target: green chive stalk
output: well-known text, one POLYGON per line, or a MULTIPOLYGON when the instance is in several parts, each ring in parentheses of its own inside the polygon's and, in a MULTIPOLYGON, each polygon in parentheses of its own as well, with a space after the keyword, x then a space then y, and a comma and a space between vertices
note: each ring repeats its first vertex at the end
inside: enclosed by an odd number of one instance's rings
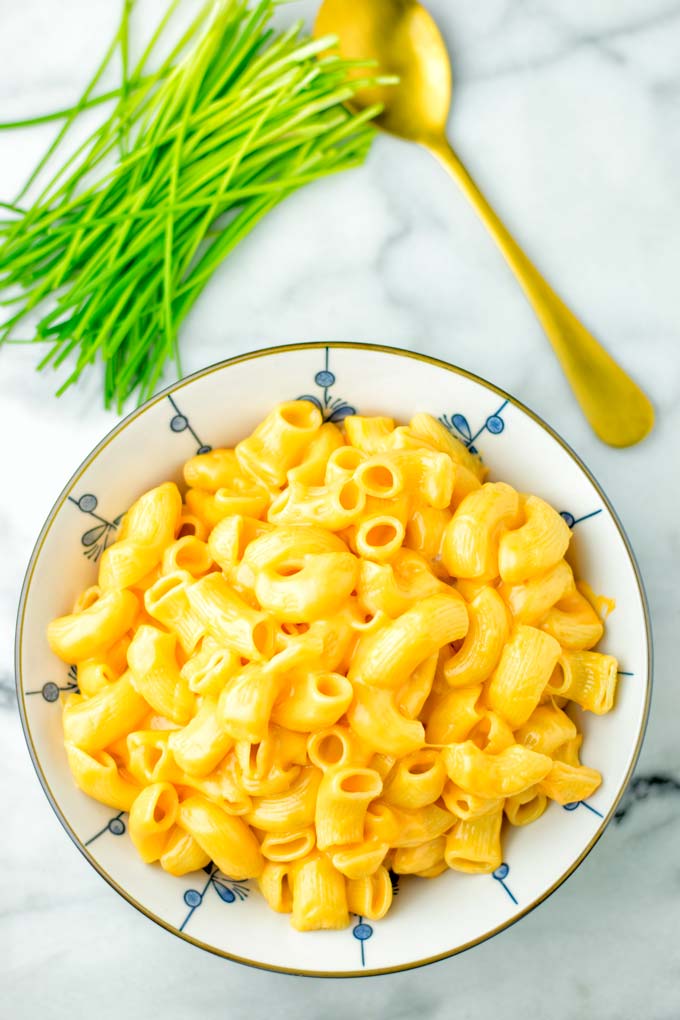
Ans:
POLYGON ((355 115, 348 106, 357 90, 376 81, 368 65, 342 60, 333 50, 334 38, 310 40, 299 23, 279 35, 269 26, 277 0, 209 0, 162 61, 155 57, 179 0, 173 0, 136 65, 130 62, 129 29, 134 0, 123 0, 123 14, 114 40, 77 104, 66 110, 0 126, 1 130, 60 119, 63 127, 15 199, 0 204, 0 304, 7 312, 0 326, 0 344, 34 342, 48 346, 37 367, 69 365, 70 372, 56 393, 61 394, 98 360, 104 363, 104 404, 120 410, 130 396, 142 402, 154 393, 169 361, 181 375, 178 333, 183 321, 220 264, 268 211, 304 184, 363 163, 371 144, 378 105, 355 115), (48 166, 55 161, 71 124, 81 113, 107 101, 114 104, 110 114, 40 187, 48 166), (97 95, 97 83, 118 53, 122 79, 119 88, 97 95), (17 331, 38 320, 30 340, 18 338, 17 331), (31 188, 38 194, 27 202, 31 188))

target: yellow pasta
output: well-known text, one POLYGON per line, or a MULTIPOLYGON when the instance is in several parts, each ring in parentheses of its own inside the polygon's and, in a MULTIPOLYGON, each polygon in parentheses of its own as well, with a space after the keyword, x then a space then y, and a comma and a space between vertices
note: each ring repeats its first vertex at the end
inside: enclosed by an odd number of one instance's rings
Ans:
POLYGON ((349 551, 302 555, 299 559, 263 570, 257 574, 254 589, 255 595, 262 609, 284 622, 310 622, 328 617, 340 609, 347 600, 355 586, 357 574, 357 560, 349 551))
POLYGON ((187 682, 190 690, 197 694, 207 696, 220 694, 226 683, 241 669, 241 658, 235 651, 222 647, 211 636, 205 636, 202 641, 199 648, 189 657, 180 670, 181 675, 187 682))
MULTIPOLYGON (((370 497, 385 499, 392 499, 401 494, 406 489, 407 481, 404 468, 393 453, 377 454, 368 458, 357 451, 361 458, 358 462, 353 473, 355 479, 360 488, 370 497)), ((354 447, 349 447, 348 451, 353 451, 354 447)), ((339 455, 337 452, 335 456, 336 462, 339 455)), ((343 460, 347 460, 347 454, 343 460)))
MULTIPOLYGON (((339 445, 334 448, 325 461, 324 470, 318 484, 324 483, 329 484, 340 478, 345 479, 355 476, 358 468, 366 459, 366 454, 354 447, 343 445, 342 434, 337 430, 337 434, 341 437, 339 445)), ((291 479, 291 473, 289 473, 289 482, 291 479)), ((335 426, 329 426, 335 429, 335 426)))
POLYGON ((109 649, 129 630, 138 611, 139 603, 134 594, 128 591, 112 591, 102 595, 81 611, 51 621, 47 630, 47 639, 52 651, 64 662, 74 663, 103 654, 109 649))
POLYGON ((174 636, 149 625, 142 625, 136 631, 128 651, 128 662, 134 687, 155 711, 179 725, 187 724, 196 711, 196 699, 179 669, 175 653, 176 641, 174 636))
POLYGON ((357 682, 354 686, 354 698, 347 712, 347 717, 352 730, 365 745, 379 752, 400 757, 415 750, 424 743, 424 728, 419 720, 410 719, 401 713, 397 705, 395 692, 357 682))
POLYGON ((279 863, 292 861, 309 855, 314 848, 316 839, 315 829, 312 825, 289 833, 266 833, 261 844, 261 850, 264 857, 268 860, 279 863))
POLYGON ((213 567, 213 558, 207 543, 192 535, 186 535, 179 538, 164 549, 161 564, 161 573, 166 574, 175 571, 185 571, 193 577, 198 577, 208 572, 213 567))
POLYGON ((301 462, 306 448, 322 425, 322 413, 311 403, 304 401, 292 401, 275 407, 247 439, 241 441, 235 448, 236 457, 246 471, 264 480, 268 485, 279 486, 285 484, 287 472, 301 462))
POLYGON ((291 913, 293 900, 292 893, 292 874, 293 865, 289 863, 276 863, 265 861, 262 871, 258 879, 259 889, 270 908, 279 913, 291 913))
POLYGON ((375 800, 369 804, 366 812, 365 825, 365 834, 366 840, 376 841, 385 844, 389 847, 397 837, 399 830, 399 824, 395 810, 380 800, 375 800))
POLYGON ((507 531, 500 537, 498 558, 499 572, 503 581, 510 584, 517 584, 535 578, 557 564, 565 554, 571 538, 571 532, 563 517, 547 503, 534 495, 530 495, 524 501, 523 510, 525 521, 519 528, 507 531))
POLYGON ((583 708, 596 714, 603 714, 609 712, 613 706, 618 679, 618 664, 615 657, 596 652, 586 651, 564 651, 559 657, 554 675, 550 679, 546 689, 551 695, 564 697, 577 703, 583 708))
POLYGON ((372 769, 353 766, 339 766, 325 771, 317 795, 315 822, 318 848, 323 850, 336 846, 357 843, 363 838, 365 815, 369 803, 380 795, 383 785, 379 774, 372 769))
POLYGON ((444 536, 452 517, 450 509, 437 509, 427 506, 416 506, 407 521, 404 543, 405 547, 419 553, 426 561, 434 574, 438 577, 448 577, 447 571, 442 561, 441 555, 444 536))
POLYGON ((127 512, 117 534, 117 541, 104 550, 100 561, 99 584, 103 591, 127 588, 140 580, 160 562, 165 548, 173 541, 179 525, 182 503, 179 491, 174 483, 167 482, 141 496, 127 512))
POLYGON ((397 461, 402 467, 406 483, 406 489, 414 501, 422 505, 441 510, 447 509, 450 505, 453 497, 457 470, 449 455, 444 452, 424 450, 397 452, 397 461))
POLYGON ((139 783, 145 786, 152 783, 175 780, 178 776, 179 770, 169 746, 170 731, 137 729, 127 735, 126 742, 126 764, 129 771, 139 783))
POLYGON ((469 626, 462 645, 457 652, 448 659, 444 666, 444 676, 448 684, 453 687, 467 687, 486 680, 491 674, 497 664, 507 640, 510 626, 509 616, 501 598, 496 590, 485 585, 470 601, 467 608, 469 620, 469 626))
POLYGON ((504 808, 505 815, 510 823, 516 827, 520 827, 535 822, 545 811, 548 804, 548 798, 543 789, 543 780, 539 785, 532 786, 518 794, 506 798, 504 808))
POLYGON ((455 512, 466 496, 483 486, 477 474, 462 465, 457 465, 454 477, 454 487, 450 507, 451 511, 455 512))
POLYGON ((353 415, 344 419, 344 429, 350 445, 367 454, 371 454, 385 448, 385 441, 393 431, 395 426, 394 419, 387 417, 368 417, 353 415))
POLYGON ((246 819, 253 827, 268 832, 287 832, 291 829, 302 828, 314 823, 318 790, 322 777, 321 771, 313 767, 303 769, 298 777, 289 789, 277 795, 259 798, 255 798, 252 810, 246 815, 246 819))
POLYGON ((549 610, 541 624, 542 629, 555 638, 565 650, 585 650, 593 648, 601 639, 604 629, 602 621, 585 597, 578 590, 568 592, 549 610))
POLYGON ((540 630, 520 624, 504 648, 498 665, 488 684, 487 699, 490 707, 502 715, 514 729, 526 722, 537 705, 554 669, 560 654, 560 646, 555 640, 540 630))
POLYGON ((345 928, 354 914, 377 921, 392 908, 392 873, 434 879, 446 870, 487 874, 500 866, 505 827, 532 824, 555 802, 563 805, 590 797, 603 778, 579 760, 583 738, 565 705, 603 714, 613 708, 619 667, 612 656, 593 651, 605 629, 565 557, 571 534, 560 514, 537 496, 520 493, 502 481, 487 482, 485 465, 435 418, 422 412, 403 425, 388 417, 352 415, 336 426, 309 400, 280 403, 241 441, 192 457, 184 466, 182 487, 168 481, 138 496, 100 561, 99 576, 47 630, 48 643, 59 658, 77 668, 79 689, 63 697, 63 742, 74 782, 85 794, 129 816, 128 833, 142 860, 177 877, 214 865, 233 880, 255 880, 266 903, 300 931, 345 928))
POLYGON ((398 826, 396 833, 391 840, 391 846, 395 848, 410 847, 416 846, 434 839, 448 831, 455 822, 454 816, 444 808, 436 804, 430 804, 418 809, 413 810, 391 807, 398 826))
POLYGON ((437 594, 425 598, 392 622, 361 639, 355 651, 349 674, 350 680, 376 686, 394 688, 402 685, 419 665, 446 644, 464 636, 468 627, 468 614, 463 600, 452 590, 451 594, 437 594))
POLYGON ((340 531, 352 524, 361 516, 366 504, 366 495, 353 478, 339 478, 328 485, 316 486, 307 486, 299 482, 293 482, 274 499, 269 508, 267 521, 276 524, 320 525, 332 532, 340 531))
POLYGON ((442 835, 427 842, 410 847, 401 847, 396 849, 392 861, 392 870, 397 874, 420 874, 438 866, 444 861, 446 842, 446 837, 442 835))
POLYGON ((178 826, 174 826, 167 835, 163 851, 159 858, 159 863, 164 870, 177 877, 200 870, 210 864, 210 857, 199 845, 190 834, 184 831, 178 826))
POLYGON ((189 601, 188 590, 193 581, 192 575, 186 570, 176 569, 163 575, 153 582, 144 592, 144 604, 146 611, 153 620, 159 622, 175 634, 184 652, 190 655, 205 634, 205 626, 202 620, 194 610, 189 601))
POLYGON ((384 861, 389 849, 388 843, 374 836, 355 844, 331 850, 330 855, 334 867, 348 879, 361 879, 374 874, 384 861))
POLYGON ((515 737, 508 723, 499 715, 493 711, 483 710, 481 717, 468 733, 467 738, 482 750, 490 754, 496 754, 515 744, 515 737))
POLYGON ((389 514, 374 515, 358 523, 354 537, 354 547, 358 555, 365 559, 381 563, 388 562, 393 559, 402 546, 405 535, 405 526, 399 519, 389 514))
POLYGON ((273 530, 272 526, 267 522, 238 514, 234 514, 224 518, 210 531, 208 539, 208 547, 211 557, 228 578, 232 578, 232 573, 242 560, 246 550, 253 541, 266 532, 273 530))
POLYGON ((417 877, 429 879, 435 878, 442 874, 446 870, 448 866, 444 858, 435 865, 425 870, 416 873, 417 877))
POLYGON ((131 632, 127 632, 105 652, 103 657, 107 667, 113 671, 118 677, 127 669, 127 652, 131 639, 131 632))
POLYGON ((344 446, 344 439, 338 427, 330 422, 325 422, 311 440, 306 448, 300 463, 288 470, 287 477, 288 483, 298 482, 308 486, 321 486, 327 478, 327 467, 335 451, 339 449, 352 451, 352 448, 344 446))
POLYGON ((348 727, 341 725, 335 725, 309 734, 306 748, 309 759, 312 764, 323 770, 338 765, 355 764, 362 765, 367 763, 373 753, 371 748, 364 748, 354 734, 348 727))
POLYGON ((347 903, 350 911, 369 920, 378 920, 385 916, 389 909, 392 902, 393 893, 391 880, 388 872, 384 867, 380 867, 371 875, 347 881, 347 903))
POLYGON ((234 749, 238 786, 249 795, 260 797, 269 797, 289 789, 300 773, 302 765, 307 763, 304 742, 304 735, 292 734, 272 725, 265 740, 255 744, 245 741, 237 741, 234 749), (292 746, 291 737, 303 737, 298 747, 292 746))
POLYGON ((485 588, 492 587, 496 587, 497 579, 490 580, 488 579, 479 579, 459 578, 455 581, 453 586, 466 601, 470 604, 485 588))
POLYGON ((130 808, 129 823, 130 837, 142 860, 148 863, 159 859, 164 851, 170 830, 174 825, 178 815, 179 799, 175 788, 170 782, 149 784, 139 794, 130 808))
POLYGON ((442 693, 434 692, 430 700, 426 731, 427 743, 441 745, 463 742, 482 716, 483 710, 478 706, 482 690, 481 684, 470 687, 450 689, 442 693))
POLYGON ((453 494, 456 468, 447 453, 423 449, 411 450, 396 450, 374 455, 357 466, 354 478, 367 495, 387 499, 393 498, 406 491, 413 501, 438 509, 445 509, 450 505, 453 494))
POLYGON ((221 727, 236 740, 245 740, 256 744, 266 737, 274 704, 281 687, 282 679, 276 672, 254 661, 244 667, 230 680, 221 693, 218 703, 218 711, 221 727))
POLYGON ((285 691, 280 694, 271 714, 271 719, 278 724, 292 730, 305 733, 331 726, 344 715, 353 698, 353 686, 346 677, 339 673, 314 672, 295 676, 285 691))
POLYGON ((397 762, 396 756, 380 752, 376 752, 371 757, 367 764, 376 771, 383 781, 387 778, 397 762))
POLYGON ((245 793, 239 780, 238 772, 235 767, 233 751, 228 753, 217 768, 204 777, 198 777, 183 773, 175 774, 171 780, 179 787, 183 795, 192 791, 203 795, 210 800, 218 804, 227 815, 244 816, 253 809, 253 799, 245 793))
MULTIPOLYGON (((238 555, 243 562, 244 571, 254 578, 259 573, 266 570, 275 570, 295 564, 304 556, 343 552, 347 553, 347 547, 339 537, 323 528, 312 525, 292 525, 267 526, 267 530, 260 533, 244 531, 242 541, 244 550, 238 555)), ((258 522, 261 528, 264 523, 258 522)))
POLYGON ((582 734, 577 734, 561 744, 553 754, 554 761, 560 761, 573 766, 578 766, 581 764, 580 759, 580 751, 582 744, 583 738, 582 734))
POLYGON ((322 664, 326 670, 335 671, 341 668, 346 673, 347 664, 357 640, 357 616, 353 606, 347 606, 327 620, 316 621, 309 625, 283 625, 278 640, 284 647, 285 653, 291 655, 290 669, 322 664))
POLYGON ((540 753, 552 756, 558 748, 575 736, 577 732, 575 723, 552 701, 551 703, 537 707, 526 722, 515 731, 515 738, 517 742, 540 753))
POLYGON ((446 529, 442 544, 442 559, 450 575, 459 578, 491 579, 499 574, 499 547, 500 539, 505 530, 517 526, 521 519, 520 499, 518 493, 506 483, 485 483, 480 489, 472 491, 462 500, 446 529))
POLYGON ((431 415, 423 413, 418 413, 411 418, 409 425, 410 429, 415 435, 423 438, 436 449, 448 454, 454 464, 461 466, 478 478, 480 482, 484 481, 487 471, 479 457, 471 453, 467 447, 450 433, 447 428, 431 415))
POLYGON ((539 790, 549 798, 563 805, 584 800, 591 796, 601 784, 602 778, 598 771, 582 765, 572 765, 559 761, 555 761, 550 771, 539 784, 539 790))
POLYGON ((181 510, 181 499, 177 488, 173 482, 168 481, 145 494, 127 511, 118 530, 116 541, 103 552, 99 568, 99 582, 103 591, 126 588, 133 585, 152 570, 160 561, 164 550, 174 538, 178 527, 181 510))
POLYGON ((201 522, 208 531, 214 528, 224 519, 232 515, 239 515, 256 518, 265 511, 269 500, 269 490, 259 481, 252 477, 236 477, 229 486, 222 487, 213 493, 200 489, 190 488, 184 497, 189 512, 201 522))
POLYGON ((206 523, 190 512, 187 507, 183 506, 182 507, 176 533, 178 538, 186 536, 193 536, 203 541, 207 540, 209 529, 206 523))
POLYGON ((421 599, 439 592, 448 592, 448 587, 434 575, 426 561, 416 552, 401 548, 390 564, 381 564, 367 560, 360 560, 357 581, 357 594, 360 606, 367 612, 373 614, 382 612, 391 617, 396 618, 421 599))
POLYGON ((421 749, 401 759, 391 772, 384 788, 383 797, 387 803, 411 809, 419 808, 435 802, 439 799, 447 778, 443 760, 440 754, 431 749, 421 749))
POLYGON ((545 572, 521 584, 512 584, 502 583, 497 590, 506 602, 516 622, 537 626, 544 620, 552 607, 574 589, 573 573, 566 561, 562 560, 545 572))
POLYGON ((99 691, 119 679, 120 673, 111 667, 107 662, 91 659, 78 663, 78 686, 81 694, 87 698, 91 697, 99 691))
POLYGON ((292 924, 298 931, 345 928, 349 922, 346 883, 345 878, 336 870, 328 857, 317 852, 298 862, 293 869, 292 924))
POLYGON ((133 687, 130 674, 126 673, 120 679, 104 688, 89 698, 75 698, 65 705, 63 715, 63 727, 65 741, 73 744, 85 751, 96 751, 101 750, 136 728, 148 712, 148 704, 133 687))
POLYGON ((472 874, 493 872, 502 862, 500 834, 503 812, 499 809, 470 819, 459 819, 447 837, 444 858, 448 867, 454 870, 472 874))
POLYGON ((72 614, 78 614, 89 608, 99 599, 102 593, 99 585, 93 585, 79 593, 74 601, 72 609, 72 614))
MULTIPOLYGON (((495 811, 503 806, 504 797, 481 797, 463 790, 449 779, 445 783, 442 793, 442 800, 447 810, 458 819, 470 819, 495 811)), ((508 797, 505 801, 506 805, 511 798, 508 797)))
POLYGON ((183 469, 184 480, 189 488, 197 488, 211 492, 215 492, 219 489, 230 485, 236 477, 242 476, 242 469, 234 449, 215 448, 205 453, 194 456, 185 462, 183 469))
POLYGON ((189 603, 210 634, 217 642, 250 659, 265 659, 270 657, 273 651, 275 625, 273 619, 266 613, 253 609, 229 586, 221 574, 212 573, 196 582, 187 589, 189 603))
POLYGON ((214 696, 205 696, 195 715, 186 726, 170 733, 169 745, 175 760, 180 768, 189 775, 202 776, 209 774, 233 746, 234 740, 222 725, 218 713, 218 699, 214 696))
POLYGON ((256 877, 262 872, 263 860, 259 845, 251 830, 240 818, 230 815, 214 802, 199 795, 192 795, 178 804, 177 823, 190 834, 215 863, 220 870, 234 879, 242 879, 256 877))
POLYGON ((113 757, 105 751, 96 751, 88 752, 74 744, 67 742, 65 746, 69 766, 77 786, 84 792, 95 799, 117 810, 129 811, 140 790, 139 786, 127 780, 121 775, 113 757))
POLYGON ((449 778, 464 790, 483 798, 507 797, 519 793, 543 779, 552 768, 552 759, 515 743, 496 754, 481 751, 471 740, 445 747, 442 754, 449 778))
POLYGON ((407 718, 412 719, 419 717, 430 694, 433 686, 439 658, 438 654, 433 654, 416 668, 409 679, 396 691, 395 702, 399 712, 407 718))

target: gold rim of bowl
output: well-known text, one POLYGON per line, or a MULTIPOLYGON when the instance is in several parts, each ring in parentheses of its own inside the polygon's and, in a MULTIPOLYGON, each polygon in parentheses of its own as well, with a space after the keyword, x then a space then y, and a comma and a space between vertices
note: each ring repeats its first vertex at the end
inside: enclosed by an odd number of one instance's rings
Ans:
POLYGON ((23 583, 18 610, 15 643, 15 679, 21 721, 30 756, 44 792, 61 824, 77 848, 99 874, 129 903, 144 915, 175 936, 195 946, 226 959, 259 969, 300 976, 333 978, 377 976, 409 970, 447 959, 486 941, 514 924, 546 900, 580 865, 598 841, 613 816, 630 780, 639 755, 647 724, 651 697, 653 653, 649 608, 639 568, 625 531, 615 511, 601 487, 586 465, 556 431, 516 398, 480 376, 431 356, 383 345, 358 342, 317 341, 268 347, 220 361, 181 379, 161 391, 118 423, 89 454, 69 480, 57 499, 42 528, 32 553, 23 583), (578 857, 548 889, 508 921, 461 945, 433 956, 385 968, 336 971, 322 971, 276 966, 229 953, 181 931, 148 909, 115 881, 93 856, 72 829, 53 792, 40 763, 27 716, 23 685, 21 656, 25 609, 35 567, 53 523, 74 486, 86 470, 118 435, 149 408, 198 379, 212 374, 228 366, 286 352, 327 348, 366 350, 424 362, 482 385, 520 409, 553 438, 580 468, 595 488, 614 521, 633 569, 643 610, 646 637, 647 673, 645 680, 645 704, 636 743, 629 767, 608 813, 601 821, 594 836, 578 857))

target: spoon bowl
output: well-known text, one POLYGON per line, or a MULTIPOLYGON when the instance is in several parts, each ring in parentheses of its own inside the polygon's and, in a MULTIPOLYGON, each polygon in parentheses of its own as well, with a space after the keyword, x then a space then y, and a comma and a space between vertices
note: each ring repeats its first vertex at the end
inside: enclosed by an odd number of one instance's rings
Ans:
POLYGON ((450 62, 444 41, 434 20, 424 7, 408 0, 325 0, 319 11, 314 30, 316 37, 331 34, 339 36, 342 55, 348 59, 375 59, 381 73, 398 76, 399 84, 363 88, 352 105, 359 110, 379 102, 383 107, 383 112, 376 121, 386 131, 404 139, 421 143, 443 137, 450 108, 452 80, 450 62))

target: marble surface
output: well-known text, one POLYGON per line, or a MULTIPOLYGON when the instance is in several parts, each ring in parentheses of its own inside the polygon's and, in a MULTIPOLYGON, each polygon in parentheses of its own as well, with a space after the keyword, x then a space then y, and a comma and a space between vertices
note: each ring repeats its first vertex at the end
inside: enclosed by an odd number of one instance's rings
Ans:
MULTIPOLYGON (((677 277, 680 260, 680 4, 671 0, 603 0, 566 5, 558 0, 486 0, 478 4, 430 0, 453 55, 456 87, 450 127, 461 155, 540 267, 655 399, 658 427, 642 446, 619 452, 600 445, 584 423, 522 293, 462 196, 425 151, 380 137, 365 168, 306 189, 270 215, 213 280, 184 332, 183 357, 186 371, 251 348, 304 339, 370 339, 437 355, 494 380, 549 420, 576 449, 603 484, 625 524, 647 584, 656 640, 656 685, 648 734, 625 811, 572 878, 533 914, 477 949, 423 970, 375 979, 324 982, 257 972, 210 956, 172 937, 132 910, 84 862, 46 803, 27 755, 15 702, 12 657, 14 618, 23 573, 39 528, 64 482, 116 418, 99 409, 96 377, 57 401, 52 397, 53 379, 32 372, 37 354, 27 347, 0 350, 0 559, 0 743, 2 747, 3 837, 0 841, 0 932, 3 1015, 14 1020, 36 1017, 143 1018, 289 1016, 443 1017, 535 1016, 667 1020, 680 1016, 678 841, 680 837, 680 763, 676 653, 678 620, 680 360, 677 277)), ((108 0, 60 0, 59 10, 41 0, 0 0, 0 120, 17 118, 72 102, 113 30, 119 5, 108 0)), ((0 134, 0 198, 11 198, 52 134, 38 129, 0 134)), ((314 11, 306 2, 283 8, 281 20, 314 11)), ((165 0, 145 0, 141 17, 149 20, 165 0)))

